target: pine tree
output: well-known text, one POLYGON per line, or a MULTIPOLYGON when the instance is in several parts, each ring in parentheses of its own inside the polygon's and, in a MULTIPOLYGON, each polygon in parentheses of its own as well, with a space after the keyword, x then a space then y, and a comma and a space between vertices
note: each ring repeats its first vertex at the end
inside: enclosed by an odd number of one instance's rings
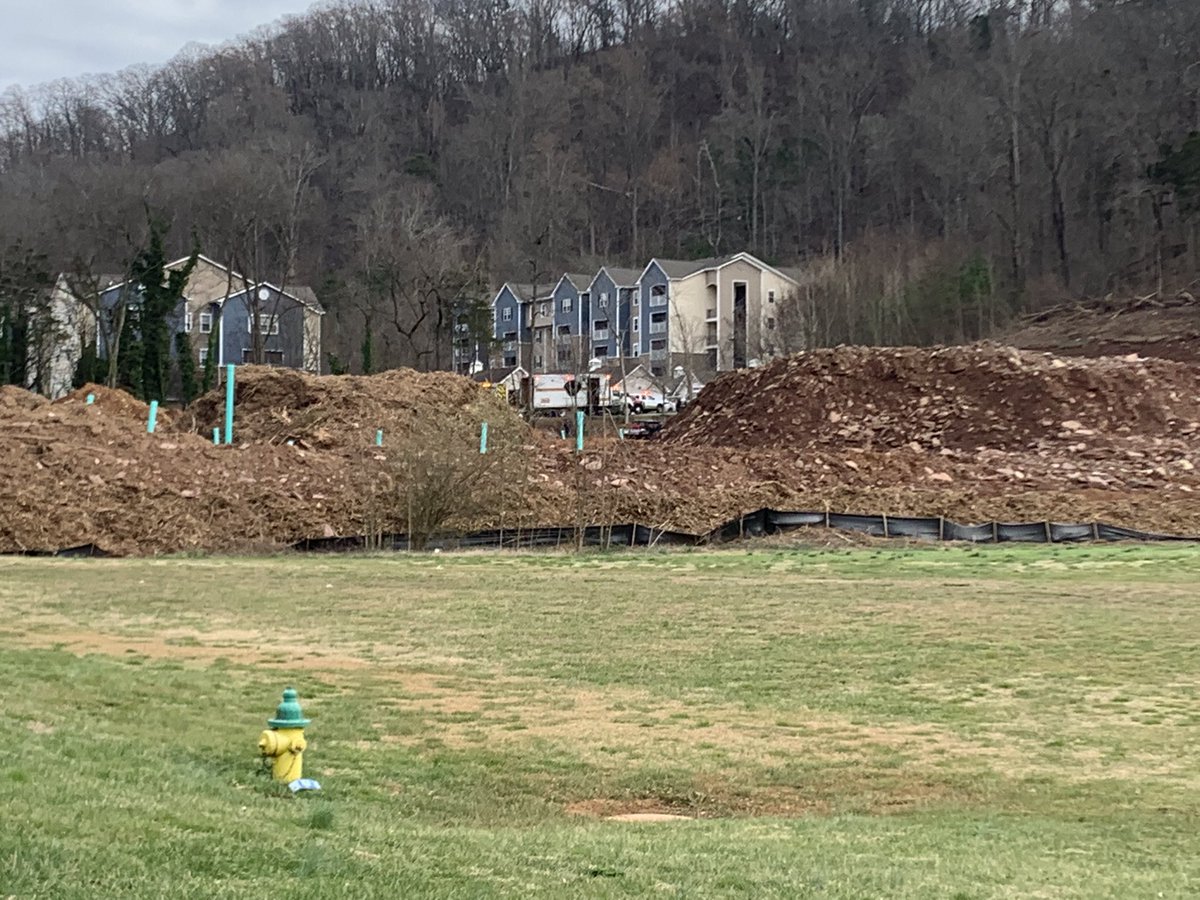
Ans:
POLYGON ((362 364, 362 375, 370 375, 373 371, 373 347, 372 332, 368 323, 364 336, 361 348, 362 364))
POLYGON ((141 397, 146 400, 163 400, 166 395, 171 365, 169 318, 182 301, 188 280, 198 261, 199 249, 196 245, 183 267, 168 272, 164 240, 165 226, 151 215, 149 223, 150 234, 148 245, 137 257, 131 271, 133 282, 139 286, 141 295, 140 332, 142 347, 141 397))
POLYGON ((175 358, 180 380, 180 398, 184 406, 190 404, 197 394, 196 371, 196 362, 192 345, 188 335, 182 331, 175 334, 175 358))

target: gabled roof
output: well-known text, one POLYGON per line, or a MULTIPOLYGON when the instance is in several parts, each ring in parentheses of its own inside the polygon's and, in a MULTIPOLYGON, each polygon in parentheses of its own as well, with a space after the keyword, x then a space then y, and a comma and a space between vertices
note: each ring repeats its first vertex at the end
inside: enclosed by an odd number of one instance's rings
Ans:
POLYGON ((242 295, 253 292, 265 287, 293 300, 305 306, 319 314, 324 315, 325 311, 317 299, 314 290, 305 286, 296 286, 286 289, 282 289, 272 283, 263 281, 235 291, 229 294, 228 298, 221 298, 213 302, 223 304, 227 299, 231 300, 242 295))
POLYGON ((642 273, 638 270, 619 267, 605 267, 608 273, 618 287, 630 287, 635 286, 642 273))
POLYGON ((477 373, 472 376, 473 380, 477 382, 484 382, 497 383, 503 381, 515 372, 525 373, 525 369, 521 366, 516 366, 512 367, 503 367, 487 369, 477 373))
MULTIPOLYGON (((597 370, 599 374, 603 374, 608 376, 611 383, 616 384, 622 381, 621 367, 619 364, 609 363, 597 370)), ((640 374, 644 377, 649 377, 649 373, 646 370, 644 364, 639 363, 626 368, 624 375, 626 379, 640 374)))
POLYGON ((607 266, 602 266, 593 277, 588 286, 589 291, 601 274, 607 274, 617 287, 632 287, 636 285, 641 275, 640 271, 626 268, 607 266))
MULTIPOLYGON (((285 290, 265 281, 253 284, 247 288, 246 279, 239 273, 203 254, 198 254, 196 267, 188 281, 187 297, 190 301, 223 302, 227 293, 230 298, 260 287, 266 286, 293 299, 323 316, 325 311, 312 288, 301 285, 293 286, 285 290), (197 274, 208 268, 214 276, 220 273, 219 277, 203 278, 197 274)), ((163 269, 174 272, 184 267, 191 259, 190 255, 165 264, 163 269)), ((101 290, 105 293, 127 285, 127 280, 117 280, 124 276, 114 276, 114 282, 101 290)))
POLYGON ((521 302, 528 302, 532 299, 533 291, 532 285, 506 282, 499 289, 491 302, 491 306, 494 308, 496 301, 503 292, 507 289, 521 302))
POLYGON ((565 273, 555 285, 551 292, 552 294, 564 280, 568 281, 578 292, 588 291, 592 278, 586 274, 574 273, 565 273))
POLYGON ((294 286, 282 292, 290 295, 315 312, 322 315, 326 313, 319 301, 314 290, 310 287, 306 286, 294 286))
POLYGON ((760 269, 772 272, 794 282, 798 282, 797 274, 792 274, 793 270, 782 270, 766 263, 746 251, 731 255, 687 261, 663 259, 653 259, 642 272, 639 280, 651 266, 656 264, 673 280, 685 278, 704 271, 719 269, 736 262, 745 261, 760 269))
POLYGON ((672 279, 683 278, 705 270, 717 268, 733 260, 735 255, 707 258, 688 261, 681 260, 661 259, 652 260, 672 279))

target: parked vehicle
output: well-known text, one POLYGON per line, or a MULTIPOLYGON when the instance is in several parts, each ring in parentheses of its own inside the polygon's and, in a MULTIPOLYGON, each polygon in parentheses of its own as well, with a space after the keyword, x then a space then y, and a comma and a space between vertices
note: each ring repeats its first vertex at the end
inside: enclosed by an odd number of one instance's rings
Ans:
POLYGON ((637 413, 677 413, 677 404, 675 400, 664 395, 660 391, 646 390, 631 396, 632 410, 637 413))
POLYGON ((627 439, 645 439, 652 436, 661 430, 663 424, 661 421, 649 420, 631 422, 627 425, 621 427, 622 436, 627 439))
POLYGON ((529 406, 529 390, 533 392, 532 407, 535 413, 545 414, 554 413, 560 414, 578 409, 595 412, 604 404, 609 392, 607 375, 590 374, 577 377, 572 374, 554 374, 548 373, 522 378, 520 402, 523 408, 529 406))

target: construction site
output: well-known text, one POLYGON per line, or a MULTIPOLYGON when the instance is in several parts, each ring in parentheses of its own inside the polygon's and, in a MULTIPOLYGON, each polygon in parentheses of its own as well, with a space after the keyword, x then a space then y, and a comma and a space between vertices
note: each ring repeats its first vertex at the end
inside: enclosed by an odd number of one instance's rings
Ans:
POLYGON ((15 387, 0 389, 0 509, 0 553, 53 553, 85 545, 115 556, 190 552, 271 552, 306 540, 413 531, 423 506, 438 506, 424 524, 436 530, 567 528, 625 523, 697 533, 759 507, 896 516, 943 516, 961 522, 1108 522, 1145 532, 1200 536, 1200 369, 1186 351, 1195 344, 1187 325, 1175 322, 1137 343, 1136 329, 1110 341, 1094 322, 1195 315, 1192 303, 1163 311, 1131 303, 1119 309, 1064 308, 1026 324, 1012 342, 1032 349, 989 343, 945 348, 840 348, 813 350, 751 369, 722 374, 650 440, 622 440, 612 416, 589 419, 582 451, 552 429, 531 427, 511 405, 462 376, 399 370, 371 376, 314 376, 278 368, 247 366, 237 368, 233 444, 214 444, 213 431, 223 425, 224 392, 210 392, 185 409, 164 409, 150 434, 147 406, 124 393, 90 384, 53 403, 15 387), (445 496, 433 498, 406 482, 440 480, 445 496), (492 439, 487 454, 480 454, 479 433, 485 421, 492 439))

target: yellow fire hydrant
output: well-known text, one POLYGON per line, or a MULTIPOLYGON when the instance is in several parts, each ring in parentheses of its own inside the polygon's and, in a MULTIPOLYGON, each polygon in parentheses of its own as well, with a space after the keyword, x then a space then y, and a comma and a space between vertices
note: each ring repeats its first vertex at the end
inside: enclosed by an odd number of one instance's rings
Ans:
POLYGON ((263 731, 258 742, 258 746, 263 757, 272 759, 272 773, 274 780, 291 784, 302 778, 302 755, 307 746, 303 730, 311 721, 303 717, 297 693, 292 687, 284 689, 282 701, 277 708, 275 717, 268 720, 269 730, 263 731))

